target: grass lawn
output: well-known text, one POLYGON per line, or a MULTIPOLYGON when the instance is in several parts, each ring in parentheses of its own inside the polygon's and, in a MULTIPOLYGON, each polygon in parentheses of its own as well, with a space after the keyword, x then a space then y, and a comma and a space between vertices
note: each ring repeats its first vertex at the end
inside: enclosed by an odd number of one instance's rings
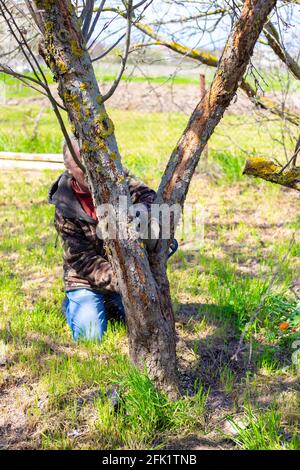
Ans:
MULTIPOLYGON (((109 112, 116 126, 116 133, 123 158, 132 169, 144 175, 158 179, 164 168, 165 163, 182 132, 187 122, 187 116, 181 113, 147 113, 110 109, 109 112)), ((273 120, 267 125, 265 121, 260 122, 253 116, 226 115, 209 142, 209 146, 213 159, 218 158, 232 162, 228 166, 228 177, 239 171, 247 155, 261 155, 285 161, 284 149, 280 143, 283 131, 281 122, 273 120), (239 165, 236 160, 240 161, 239 165)), ((0 151, 52 153, 60 153, 62 146, 62 136, 53 112, 47 104, 25 104, 21 106, 2 106, 0 120, 0 151)), ((295 145, 291 136, 285 135, 286 150, 292 152, 295 145)))
MULTIPOLYGON (((130 83, 150 83, 154 85, 168 84, 177 85, 199 85, 199 81, 198 74, 195 69, 191 71, 187 69, 179 71, 174 68, 175 74, 154 76, 147 76, 135 74, 124 74, 121 80, 130 83)), ((255 78, 250 74, 248 80, 255 88, 258 82, 261 88, 266 92, 281 91, 284 84, 289 82, 289 90, 299 91, 299 83, 284 71, 274 68, 271 72, 268 70, 259 70, 259 72, 255 72, 255 78)), ((13 77, 8 76, 1 72, 0 75, 0 91, 5 87, 6 98, 22 98, 39 96, 35 90, 25 86, 19 81, 13 77)), ((103 67, 98 67, 95 64, 95 74, 99 82, 112 82, 116 79, 116 74, 103 72, 103 67)), ((215 69, 210 67, 200 66, 199 73, 204 73, 206 77, 206 84, 210 85, 213 79, 215 73, 215 69)), ((48 69, 44 69, 44 73, 47 78, 49 84, 54 84, 53 78, 48 69)), ((26 75, 33 76, 33 72, 27 72, 26 75)), ((116 64, 113 64, 111 68, 116 69, 116 64)))
MULTIPOLYGON (((242 151, 282 155, 279 143, 264 138, 264 129, 249 119, 243 127, 243 118, 227 116, 210 143, 210 161, 202 163, 191 185, 188 201, 202 205, 204 213, 204 242, 200 244, 188 235, 180 241, 180 249, 168 264, 178 335, 178 358, 181 381, 188 393, 180 400, 171 404, 162 394, 156 392, 146 375, 136 371, 128 361, 126 327, 112 324, 101 345, 85 344, 75 345, 59 308, 64 295, 61 277, 62 250, 53 226, 53 209, 46 201, 48 188, 57 176, 57 172, 2 171, 0 178, 1 203, 0 208, 0 388, 1 400, 0 423, 0 448, 93 449, 189 448, 300 449, 299 430, 299 366, 292 363, 293 343, 299 337, 296 300, 289 287, 300 274, 300 242, 298 234, 289 257, 284 264, 246 341, 246 347, 236 362, 231 360, 243 328, 257 307, 278 264, 286 252, 292 235, 299 227, 299 197, 297 193, 266 183, 244 178, 241 173, 245 156, 242 151), (106 394, 111 384, 118 383, 124 400, 119 413, 115 413, 106 394), (226 129, 239 130, 238 137, 232 142, 224 133, 226 129), (290 327, 282 332, 279 325, 286 320, 290 327)), ((182 114, 145 114, 111 110, 125 164, 148 184, 156 188, 168 156, 186 121, 182 114)), ((37 127, 37 134, 31 138, 38 106, 30 105, 19 109, 3 107, 1 116, 0 150, 52 152, 61 152, 61 136, 50 111, 46 108, 37 127)), ((275 122, 273 132, 280 132, 275 122)))

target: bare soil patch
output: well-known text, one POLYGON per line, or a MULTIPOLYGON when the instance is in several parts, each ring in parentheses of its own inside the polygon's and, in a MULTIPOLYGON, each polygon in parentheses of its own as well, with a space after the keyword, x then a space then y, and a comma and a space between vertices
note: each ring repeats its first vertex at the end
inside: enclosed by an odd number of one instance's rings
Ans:
MULTIPOLYGON (((164 84, 146 83, 139 83, 127 81, 122 81, 113 96, 107 101, 107 105, 113 108, 124 110, 147 112, 182 112, 190 115, 201 98, 200 89, 198 85, 191 85, 179 84, 173 85, 169 82, 164 84)), ((252 113, 255 107, 243 92, 238 91, 236 96, 231 105, 227 110, 225 114, 242 115, 246 115, 252 113)), ((41 106, 50 106, 47 99, 37 96, 27 98, 13 98, 6 101, 6 105, 31 104, 37 104, 41 106)), ((285 103, 288 108, 296 112, 300 112, 300 91, 289 95, 286 99, 285 103)), ((266 93, 265 96, 273 99, 279 103, 282 101, 282 94, 279 92, 266 93)), ((110 82, 99 83, 101 92, 104 93, 112 86, 110 82)), ((57 93, 56 86, 51 86, 53 94, 59 99, 57 93)))

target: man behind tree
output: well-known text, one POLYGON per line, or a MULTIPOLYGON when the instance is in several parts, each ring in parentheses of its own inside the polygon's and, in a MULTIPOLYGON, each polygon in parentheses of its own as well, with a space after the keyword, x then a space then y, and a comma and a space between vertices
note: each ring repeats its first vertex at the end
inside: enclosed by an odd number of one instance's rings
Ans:
MULTIPOLYGON (((54 221, 57 232, 61 235, 63 242, 63 277, 66 294, 65 302, 65 312, 67 321, 72 331, 74 340, 83 339, 100 341, 107 328, 107 321, 109 317, 125 320, 124 309, 119 291, 116 277, 105 253, 103 241, 97 235, 96 229, 98 223, 95 209, 85 174, 75 162, 66 144, 63 149, 64 161, 66 170, 53 185, 49 192, 49 202, 55 205, 55 216, 54 221)), ((143 183, 126 174, 130 195, 133 204, 143 204, 148 211, 155 198, 155 192, 143 183)), ((80 161, 80 150, 77 140, 73 138, 72 143, 76 156, 80 161)))

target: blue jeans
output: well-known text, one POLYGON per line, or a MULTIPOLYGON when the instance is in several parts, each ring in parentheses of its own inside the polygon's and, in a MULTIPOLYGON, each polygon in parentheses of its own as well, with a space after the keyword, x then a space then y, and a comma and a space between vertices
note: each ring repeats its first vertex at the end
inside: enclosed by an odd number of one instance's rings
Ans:
POLYGON ((83 339, 101 341, 102 338, 107 328, 107 320, 112 319, 125 320, 125 313, 120 294, 114 293, 110 293, 104 294, 84 288, 80 288, 75 290, 67 291, 64 305, 67 322, 71 328, 74 340, 83 339))

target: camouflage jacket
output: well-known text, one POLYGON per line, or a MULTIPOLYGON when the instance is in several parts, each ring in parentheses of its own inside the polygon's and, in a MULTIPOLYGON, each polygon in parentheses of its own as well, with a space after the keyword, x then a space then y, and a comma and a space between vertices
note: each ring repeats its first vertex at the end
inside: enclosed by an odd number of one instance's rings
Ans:
MULTIPOLYGON (((103 292, 117 292, 118 289, 116 277, 104 251, 103 241, 99 239, 96 233, 97 222, 84 211, 75 195, 71 186, 72 177, 68 172, 64 172, 52 186, 49 192, 48 202, 55 205, 55 214, 54 223, 57 231, 61 236, 63 243, 63 275, 64 285, 66 290, 72 290, 80 288, 86 288, 103 292)), ((155 197, 155 192, 140 181, 138 181, 132 177, 127 176, 130 194, 133 203, 143 203, 149 208, 155 197)))

